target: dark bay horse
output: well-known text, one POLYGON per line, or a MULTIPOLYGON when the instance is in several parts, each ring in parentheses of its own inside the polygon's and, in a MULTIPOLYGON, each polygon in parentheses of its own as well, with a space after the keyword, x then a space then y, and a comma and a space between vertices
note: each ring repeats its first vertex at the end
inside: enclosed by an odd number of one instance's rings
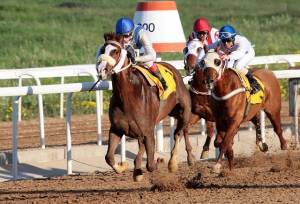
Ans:
POLYGON ((209 148, 212 138, 214 134, 214 121, 215 121, 212 109, 211 108, 211 98, 206 87, 204 83, 204 74, 203 76, 204 71, 198 65, 199 58, 205 54, 202 44, 199 40, 194 40, 190 39, 187 44, 186 48, 184 49, 184 53, 185 57, 184 61, 186 73, 189 75, 193 74, 192 80, 189 82, 190 86, 189 92, 191 97, 192 107, 192 112, 188 127, 184 129, 184 134, 188 134, 189 128, 202 118, 206 120, 207 134, 206 140, 201 154, 201 159, 207 159, 209 154, 209 148))
POLYGON ((216 121, 217 132, 217 136, 215 140, 215 146, 220 147, 220 153, 217 159, 217 163, 214 167, 214 172, 220 172, 221 166, 221 160, 226 153, 229 163, 229 168, 232 169, 234 155, 232 147, 233 145, 233 139, 241 123, 257 117, 257 113, 261 110, 264 110, 271 122, 275 132, 279 138, 282 150, 287 150, 287 144, 282 134, 281 120, 280 116, 281 106, 281 98, 279 82, 271 70, 263 69, 258 69, 254 70, 253 74, 262 81, 265 87, 264 91, 265 95, 262 103, 260 104, 251 105, 246 117, 245 112, 247 104, 245 89, 243 89, 241 80, 238 76, 232 69, 224 68, 219 55, 213 51, 209 51, 205 56, 203 60, 200 64, 204 69, 205 82, 213 97, 213 109, 216 121))
MULTIPOLYGON (((112 79, 113 91, 109 108, 109 118, 111 123, 111 127, 109 133, 108 150, 105 158, 107 163, 118 173, 122 172, 127 168, 122 164, 115 164, 114 155, 116 148, 120 141, 123 135, 125 135, 138 140, 139 150, 134 162, 135 165, 133 174, 134 180, 138 181, 142 179, 142 174, 141 165, 142 157, 145 151, 147 155, 147 170, 151 172, 157 168, 157 164, 154 160, 155 146, 154 130, 155 124, 168 115, 177 118, 177 126, 174 133, 175 144, 172 150, 168 167, 170 171, 175 171, 177 167, 176 159, 180 133, 187 125, 190 117, 191 105, 189 94, 184 84, 180 74, 174 67, 166 63, 159 63, 165 66, 173 73, 176 84, 176 92, 174 92, 161 104, 156 87, 151 87, 142 74, 132 65, 127 56, 127 51, 123 49, 124 45, 122 38, 112 33, 104 34, 105 43, 103 48, 104 52, 100 55, 100 59, 97 65, 97 69, 100 79, 106 79, 110 74, 112 79)), ((189 163, 193 162, 193 156, 191 152, 191 146, 187 136, 185 139, 189 163)))

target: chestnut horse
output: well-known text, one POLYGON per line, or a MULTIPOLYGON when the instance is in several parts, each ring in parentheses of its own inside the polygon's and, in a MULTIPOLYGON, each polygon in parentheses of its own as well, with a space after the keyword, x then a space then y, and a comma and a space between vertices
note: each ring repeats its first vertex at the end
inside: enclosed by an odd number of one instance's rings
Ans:
MULTIPOLYGON (((131 63, 127 56, 127 52, 124 48, 123 39, 113 33, 104 34, 105 43, 103 48, 104 52, 100 56, 100 60, 97 64, 97 69, 100 79, 105 79, 111 75, 113 90, 109 108, 109 117, 111 124, 109 132, 108 150, 105 158, 107 163, 118 173, 122 172, 127 168, 122 164, 116 164, 114 158, 115 150, 123 135, 125 135, 138 140, 139 150, 134 162, 135 165, 133 175, 135 181, 142 180, 142 174, 141 165, 142 157, 145 151, 147 155, 147 170, 151 172, 157 168, 157 164, 154 160, 155 146, 154 129, 156 124, 161 120, 168 115, 177 118, 177 126, 174 133, 175 144, 171 152, 171 157, 168 166, 170 171, 175 171, 177 167, 176 159, 180 133, 187 126, 191 110, 191 103, 189 94, 184 84, 180 73, 172 65, 162 62, 160 63, 169 69, 173 73, 176 84, 176 91, 171 94, 162 104, 158 95, 157 87, 150 86, 143 75, 131 63)), ((193 163, 193 156, 191 152, 191 146, 187 137, 185 137, 187 156, 189 163, 193 163)))
POLYGON ((232 169, 233 163, 234 153, 232 148, 233 144, 233 139, 241 123, 257 117, 257 113, 261 110, 264 110, 271 122, 275 132, 279 138, 282 150, 287 150, 287 144, 282 134, 281 120, 280 116, 281 106, 281 98, 279 82, 273 72, 267 69, 257 69, 252 73, 264 83, 264 93, 265 95, 262 103, 252 105, 246 115, 245 114, 247 103, 245 88, 243 88, 242 83, 239 77, 232 69, 224 68, 224 67, 219 55, 213 51, 209 51, 200 63, 200 65, 204 70, 205 83, 210 91, 213 98, 213 109, 216 121, 217 132, 217 136, 215 140, 215 146, 220 147, 220 152, 213 170, 216 172, 220 172, 221 166, 221 160, 226 153, 229 163, 229 168, 232 169))
POLYGON ((193 75, 192 79, 189 83, 190 87, 189 91, 191 96, 192 108, 191 107, 192 112, 188 128, 184 129, 184 134, 188 134, 189 128, 202 118, 206 120, 207 134, 206 141, 205 141, 201 155, 201 159, 207 159, 209 154, 209 148, 212 138, 214 134, 214 121, 215 121, 211 107, 211 98, 206 87, 204 83, 203 69, 200 69, 198 65, 199 59, 204 53, 204 49, 201 42, 199 40, 191 39, 187 42, 187 46, 184 50, 184 67, 188 75, 193 75))

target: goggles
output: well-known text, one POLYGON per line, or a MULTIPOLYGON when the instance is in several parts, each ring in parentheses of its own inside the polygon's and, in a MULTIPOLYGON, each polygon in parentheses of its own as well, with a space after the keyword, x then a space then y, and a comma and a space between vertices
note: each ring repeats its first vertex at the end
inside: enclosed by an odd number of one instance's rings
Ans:
POLYGON ((132 33, 133 34, 131 31, 130 33, 126 34, 123 35, 124 38, 128 38, 132 37, 132 33))
POLYGON ((237 34, 233 33, 235 34, 228 32, 220 32, 219 35, 219 37, 221 40, 231 38, 235 38, 233 37, 237 34))
POLYGON ((223 44, 227 43, 228 42, 234 42, 234 38, 226 38, 228 39, 223 39, 221 40, 223 44))
POLYGON ((196 32, 197 37, 201 37, 205 35, 208 35, 210 33, 206 31, 199 31, 201 32, 196 32))

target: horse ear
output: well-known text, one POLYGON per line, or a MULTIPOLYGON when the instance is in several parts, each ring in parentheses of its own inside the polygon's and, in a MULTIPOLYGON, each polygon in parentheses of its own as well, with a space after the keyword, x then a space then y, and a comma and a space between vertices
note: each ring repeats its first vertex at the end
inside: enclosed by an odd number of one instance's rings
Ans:
POLYGON ((220 66, 222 62, 220 59, 214 59, 214 63, 216 66, 220 66))

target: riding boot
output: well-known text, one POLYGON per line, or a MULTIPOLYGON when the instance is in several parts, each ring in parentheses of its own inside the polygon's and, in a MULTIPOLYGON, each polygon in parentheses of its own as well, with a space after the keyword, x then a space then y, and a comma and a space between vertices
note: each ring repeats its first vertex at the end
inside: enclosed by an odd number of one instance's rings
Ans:
POLYGON ((149 70, 150 70, 153 75, 159 79, 162 85, 164 90, 166 90, 168 88, 165 80, 162 76, 156 64, 154 63, 149 70), (155 65, 155 69, 154 67, 155 65))
POLYGON ((251 88, 251 89, 250 93, 253 94, 257 92, 261 89, 259 84, 255 78, 253 76, 250 70, 249 72, 248 70, 248 74, 247 72, 246 77, 248 78, 251 88))

